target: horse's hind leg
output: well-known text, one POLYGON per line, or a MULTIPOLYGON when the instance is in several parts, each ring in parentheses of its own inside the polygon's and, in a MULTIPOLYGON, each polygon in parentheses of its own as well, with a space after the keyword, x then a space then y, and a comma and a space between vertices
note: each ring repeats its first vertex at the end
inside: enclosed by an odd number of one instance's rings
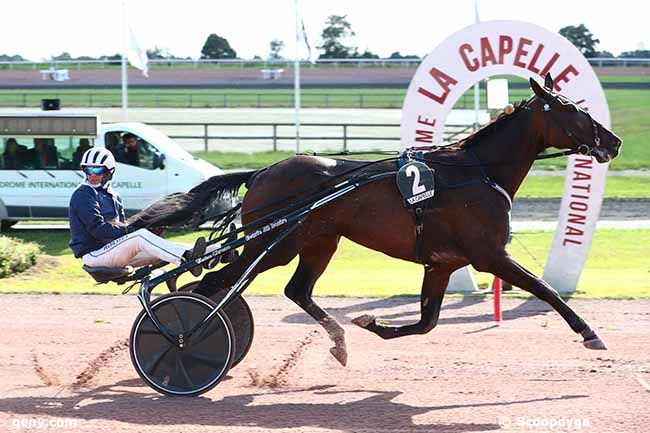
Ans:
POLYGON ((518 263, 504 251, 504 252, 494 257, 489 264, 481 266, 474 265, 477 270, 485 272, 489 272, 506 281, 532 294, 552 306, 567 322, 574 332, 579 333, 584 338, 583 345, 590 349, 605 350, 606 346, 596 333, 560 296, 556 290, 543 280, 537 277, 518 263))
MULTIPOLYGON (((254 263, 262 252, 267 244, 260 242, 246 244, 242 253, 235 261, 216 271, 210 272, 205 275, 197 288, 194 292, 209 297, 222 290, 233 286, 240 278, 250 265, 254 263)), ((288 264, 298 253, 300 245, 295 237, 289 237, 280 243, 254 267, 248 279, 253 279, 257 275, 271 268, 288 264)))
POLYGON ((294 274, 285 289, 285 295, 299 306, 322 326, 327 332, 330 338, 334 343, 334 347, 330 348, 330 352, 344 367, 347 362, 347 353, 343 329, 334 318, 313 301, 312 296, 314 285, 329 263, 337 247, 340 237, 331 235, 327 237, 323 236, 310 240, 308 245, 303 248, 299 254, 300 258, 298 266, 294 274))
POLYGON ((354 319, 353 323, 376 334, 385 339, 389 339, 416 334, 425 334, 434 328, 437 324, 442 303, 448 282, 450 276, 454 269, 445 267, 434 267, 425 268, 425 274, 423 280, 421 294, 421 318, 417 323, 400 326, 390 326, 377 323, 377 319, 373 316, 369 315, 364 315, 354 319))

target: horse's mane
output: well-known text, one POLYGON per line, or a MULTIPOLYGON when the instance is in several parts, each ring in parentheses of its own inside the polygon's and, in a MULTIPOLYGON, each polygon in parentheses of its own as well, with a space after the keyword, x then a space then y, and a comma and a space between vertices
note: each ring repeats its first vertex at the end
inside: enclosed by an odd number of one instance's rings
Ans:
POLYGON ((525 106, 528 101, 526 100, 522 100, 514 104, 514 111, 509 114, 502 112, 493 120, 470 135, 446 147, 451 150, 458 150, 468 148, 476 145, 487 135, 494 131, 498 128, 503 126, 520 112, 525 110, 525 106))

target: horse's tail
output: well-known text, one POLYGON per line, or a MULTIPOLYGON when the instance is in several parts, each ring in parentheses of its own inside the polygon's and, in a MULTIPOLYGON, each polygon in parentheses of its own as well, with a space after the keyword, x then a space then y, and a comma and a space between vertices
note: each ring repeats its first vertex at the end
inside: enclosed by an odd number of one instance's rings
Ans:
POLYGON ((165 196, 148 207, 129 218, 127 223, 135 228, 180 227, 195 227, 211 219, 215 219, 234 206, 239 189, 243 184, 248 182, 257 171, 248 171, 244 172, 238 172, 212 177, 196 186, 186 193, 176 193, 165 196), (224 201, 228 204, 228 209, 223 208, 224 201))

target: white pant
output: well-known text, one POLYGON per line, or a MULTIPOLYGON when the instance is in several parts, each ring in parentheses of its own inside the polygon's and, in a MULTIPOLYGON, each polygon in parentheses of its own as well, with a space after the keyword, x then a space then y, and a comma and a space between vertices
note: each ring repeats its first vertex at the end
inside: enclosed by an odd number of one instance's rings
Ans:
POLYGON ((148 265, 161 261, 165 261, 179 265, 184 252, 192 248, 190 246, 173 243, 162 238, 145 229, 140 229, 134 232, 114 240, 101 248, 84 255, 82 259, 84 264, 91 267, 124 267, 129 265, 136 267, 148 265))

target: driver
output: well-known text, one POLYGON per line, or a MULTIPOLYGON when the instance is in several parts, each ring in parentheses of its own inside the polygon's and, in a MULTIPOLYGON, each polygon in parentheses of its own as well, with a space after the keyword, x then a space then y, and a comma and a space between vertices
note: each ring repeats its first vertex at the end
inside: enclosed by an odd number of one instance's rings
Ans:
MULTIPOLYGON (((69 207, 69 215, 71 238, 69 245, 76 258, 82 258, 84 264, 90 267, 109 267, 142 266, 160 261, 165 261, 179 265, 184 262, 202 256, 206 250, 206 239, 200 236, 191 250, 185 246, 168 241, 145 229, 137 229, 126 224, 124 208, 121 197, 111 188, 111 180, 115 171, 115 159, 112 153, 104 148, 91 148, 84 153, 80 165, 86 177, 85 181, 76 188, 71 197, 69 207)), ((201 265, 189 270, 197 277, 201 272, 201 265)))

